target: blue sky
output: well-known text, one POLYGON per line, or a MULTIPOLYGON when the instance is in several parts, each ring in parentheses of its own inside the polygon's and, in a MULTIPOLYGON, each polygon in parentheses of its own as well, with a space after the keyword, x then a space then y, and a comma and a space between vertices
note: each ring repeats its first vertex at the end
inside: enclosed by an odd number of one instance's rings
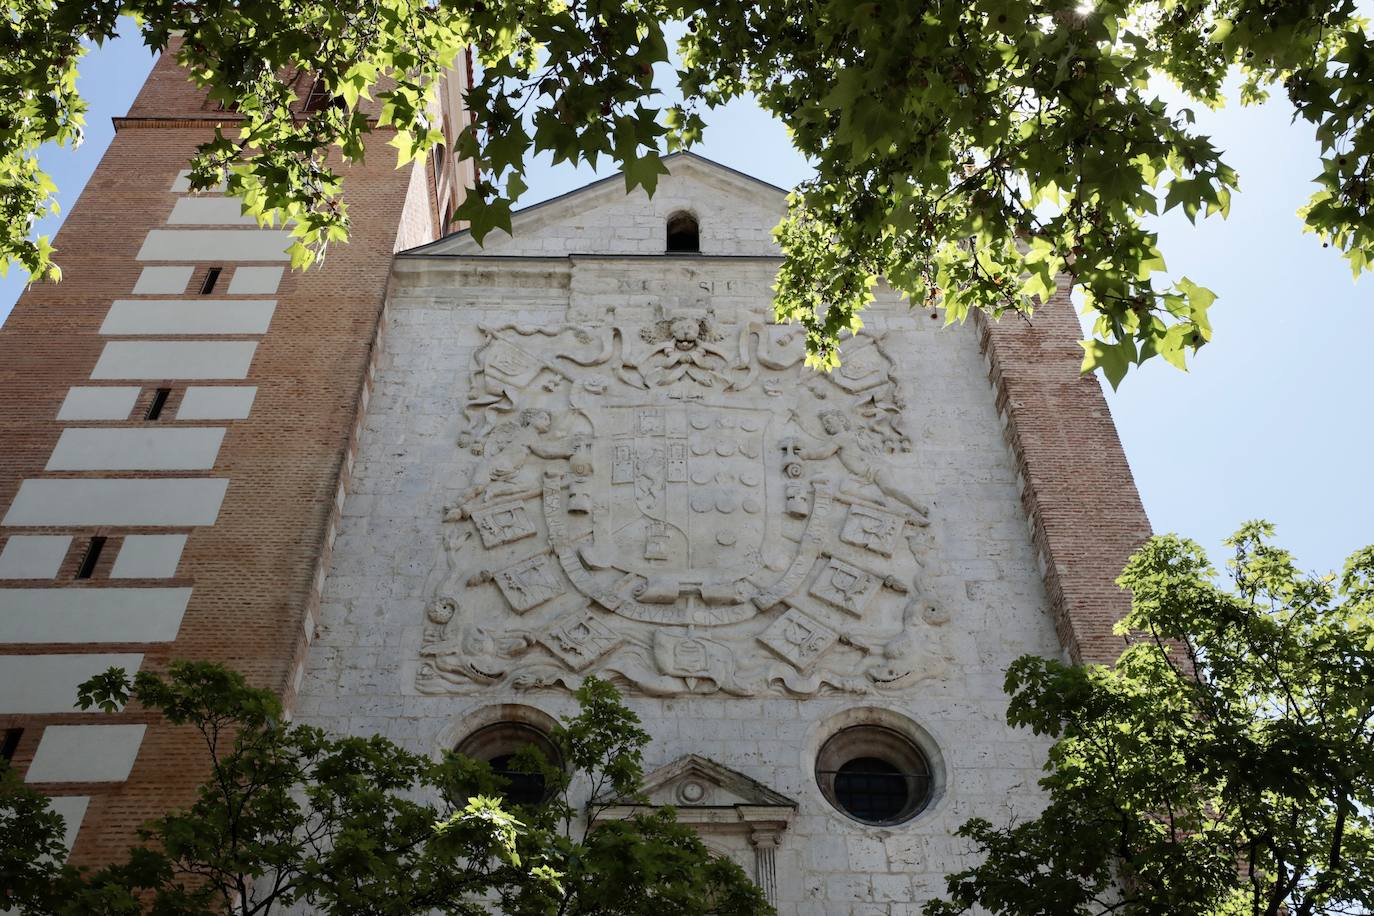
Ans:
MULTIPOLYGON (((1355 283, 1344 261, 1302 232, 1295 212, 1310 192, 1308 179, 1318 171, 1316 146, 1307 127, 1290 123, 1290 108, 1279 99, 1260 107, 1197 111, 1199 130, 1212 136, 1242 177, 1230 218, 1192 226, 1179 214, 1160 219, 1161 246, 1173 275, 1186 275, 1219 293, 1213 312, 1215 338, 1185 375, 1160 361, 1132 373, 1109 400, 1151 521, 1157 531, 1176 531, 1200 541, 1220 562, 1221 540, 1247 518, 1264 517, 1279 525, 1279 538, 1308 570, 1338 569, 1347 553, 1374 540, 1374 417, 1367 374, 1374 357, 1374 276, 1355 283)), ((91 53, 84 62, 81 90, 90 103, 86 143, 77 151, 49 150, 43 160, 60 187, 64 212, 77 197, 111 138, 110 118, 124 113, 152 63, 144 48, 121 39, 91 53)), ((784 129, 752 105, 738 102, 711 115, 701 154, 786 188, 807 174, 806 163, 790 148, 784 129)), ((524 206, 574 188, 598 175, 542 162, 532 168, 524 206)), ((0 320, 8 314, 26 279, 13 273, 0 283, 0 320)), ((61 217, 47 221, 44 231, 54 232, 61 217)))

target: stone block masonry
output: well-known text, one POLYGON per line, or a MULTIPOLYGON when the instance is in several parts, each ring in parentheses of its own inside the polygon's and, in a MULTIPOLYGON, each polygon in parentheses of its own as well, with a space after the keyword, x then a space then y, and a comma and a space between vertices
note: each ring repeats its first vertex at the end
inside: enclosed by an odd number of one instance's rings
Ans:
POLYGON ((1095 380, 1077 376, 1077 333, 1054 307, 1029 339, 1016 324, 946 328, 882 288, 842 369, 828 378, 799 370, 799 341, 768 318, 776 253, 766 238, 782 207, 778 191, 700 159, 675 156, 653 200, 602 183, 515 215, 515 237, 490 239, 482 251, 461 233, 395 259, 383 337, 297 709, 299 719, 338 731, 385 735, 419 752, 442 754, 484 724, 542 721, 572 712, 569 690, 590 673, 613 679, 650 731, 651 804, 672 804, 763 883, 782 914, 909 914, 942 888, 943 875, 968 863, 952 832, 968 818, 1033 814, 1046 741, 1006 727, 1002 673, 1022 653, 1100 659, 1114 649, 1102 636, 1123 606, 1111 583, 1125 554, 1148 530, 1095 380), (865 820, 845 810, 834 772, 871 754, 922 773, 926 794, 907 812, 865 820), (665 254, 665 223, 682 211, 699 217, 701 253, 665 254))

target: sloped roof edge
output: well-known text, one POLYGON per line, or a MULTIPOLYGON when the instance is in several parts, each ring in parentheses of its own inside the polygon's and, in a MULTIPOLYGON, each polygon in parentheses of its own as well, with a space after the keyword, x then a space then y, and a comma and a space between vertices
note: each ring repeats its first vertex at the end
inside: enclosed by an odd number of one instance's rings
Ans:
MULTIPOLYGON (((717 161, 690 151, 679 151, 662 157, 663 162, 670 165, 675 161, 698 164, 718 171, 734 179, 749 182, 769 191, 782 195, 789 194, 788 190, 717 161)), ((573 198, 601 190, 613 182, 623 181, 624 172, 621 171, 512 212, 512 229, 517 221, 537 211, 563 203, 573 198)), ((446 235, 425 244, 401 251, 398 255, 419 255, 441 253, 438 249, 471 238, 470 229, 464 229, 446 235)))

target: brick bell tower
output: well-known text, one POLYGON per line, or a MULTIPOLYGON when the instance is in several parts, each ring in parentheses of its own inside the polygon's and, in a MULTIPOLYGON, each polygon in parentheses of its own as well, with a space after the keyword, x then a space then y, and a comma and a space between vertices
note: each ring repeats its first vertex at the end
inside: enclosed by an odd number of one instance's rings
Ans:
MULTIPOLYGON (((203 98, 168 52, 160 58, 55 241, 65 279, 29 288, 0 332, 0 729, 4 754, 31 786, 51 796, 65 818, 74 862, 97 863, 121 855, 141 822, 187 800, 203 776, 202 750, 146 713, 82 714, 73 709, 78 683, 111 666, 157 671, 173 659, 220 660, 292 702, 302 671, 372 373, 372 359, 392 254, 440 237, 471 176, 447 155, 398 170, 384 129, 370 137, 367 161, 343 172, 353 225, 352 242, 332 248, 323 264, 304 273, 290 271, 284 252, 289 236, 242 218, 236 198, 190 193, 184 172, 194 148, 236 117, 203 98)), ((451 137, 465 122, 461 99, 471 68, 459 64, 439 93, 444 129, 451 137)), ((317 104, 307 76, 296 90, 304 105, 317 104)))

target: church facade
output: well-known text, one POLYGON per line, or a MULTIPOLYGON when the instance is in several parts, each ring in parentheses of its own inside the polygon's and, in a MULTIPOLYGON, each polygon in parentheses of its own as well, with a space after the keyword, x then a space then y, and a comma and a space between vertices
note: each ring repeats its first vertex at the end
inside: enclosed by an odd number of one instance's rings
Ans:
MULTIPOLYGON (((118 139, 69 223, 68 281, 26 297, 0 335, 0 355, 21 395, 6 409, 0 493, 0 720, 14 764, 68 812, 75 859, 97 862, 127 843, 132 827, 194 785, 190 747, 141 713, 95 716, 70 710, 76 681, 111 664, 156 668, 175 658, 217 658, 281 693, 296 720, 343 733, 380 734, 427 754, 457 749, 498 762, 576 709, 571 692, 590 675, 615 682, 650 734, 645 789, 652 805, 671 805, 720 853, 738 861, 784 914, 912 914, 965 859, 953 831, 974 815, 1002 821, 1034 810, 1046 742, 1005 725, 1005 666, 1026 652, 1109 662, 1123 599, 1111 581, 1149 529, 1097 380, 1078 375, 1080 332, 1068 301, 1055 300, 1032 319, 950 326, 881 287, 834 373, 807 369, 799 329, 773 323, 770 302, 779 255, 769 233, 784 209, 785 191, 693 154, 675 154, 652 198, 611 178, 515 214, 511 237, 444 233, 444 209, 462 175, 429 171, 349 176, 353 213, 377 203, 349 246, 303 276, 282 272, 279 235, 235 224, 222 196, 188 194, 176 174, 200 128, 190 123, 164 168, 135 175, 118 139), (151 224, 115 242, 110 193, 135 193, 151 224)), ((132 150, 159 129, 176 70, 161 63, 140 99, 150 123, 120 130, 132 150)))
POLYGON ((745 866, 783 914, 914 913, 964 861, 954 831, 970 816, 1001 820, 1034 810, 1046 743, 1006 726, 1002 673, 1018 655, 1065 653, 1021 497, 1023 482, 988 370, 985 328, 949 327, 881 290, 834 373, 806 369, 800 329, 771 322, 771 287, 779 256, 769 234, 785 207, 784 191, 694 155, 675 155, 653 198, 613 177, 516 214, 512 234, 479 246, 461 232, 394 258, 375 376, 297 710, 300 720, 338 732, 377 733, 431 754, 457 747, 498 760, 575 708, 570 693, 589 675, 617 683, 653 738, 646 757, 648 797, 697 825, 711 846, 745 866))

